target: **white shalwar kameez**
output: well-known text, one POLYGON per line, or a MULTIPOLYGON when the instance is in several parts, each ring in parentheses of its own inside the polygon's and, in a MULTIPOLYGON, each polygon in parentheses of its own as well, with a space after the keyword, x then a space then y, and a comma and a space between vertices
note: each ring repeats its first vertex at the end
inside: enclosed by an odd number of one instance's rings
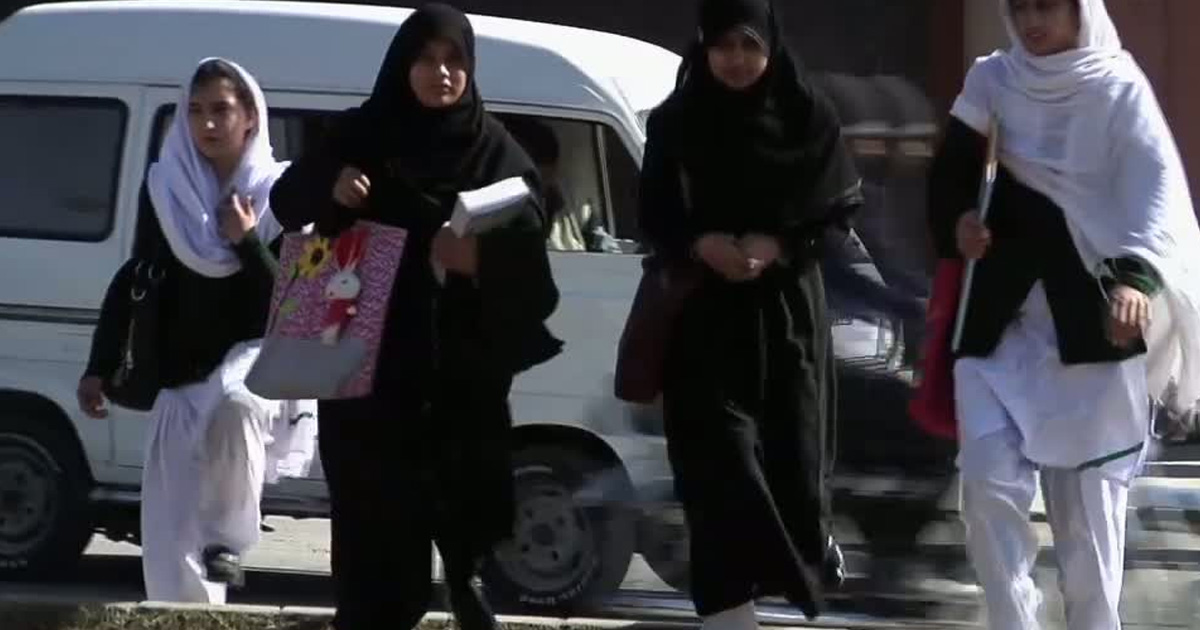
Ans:
POLYGON ((962 478, 962 514, 967 525, 967 547, 986 595, 991 629, 1020 630, 1037 628, 1041 597, 1030 576, 1040 547, 1028 521, 1041 474, 1041 486, 1054 539, 1071 630, 1098 630, 1119 628, 1118 606, 1123 574, 1125 513, 1129 482, 1136 474, 1145 454, 1149 409, 1143 357, 1107 364, 1063 365, 1059 359, 1055 329, 1043 288, 1038 282, 990 358, 959 358, 954 371, 960 435, 959 466, 962 478), (1101 428, 1120 429, 1116 436, 1101 428))
POLYGON ((258 542, 261 522, 260 507, 264 482, 306 475, 315 454, 316 403, 266 401, 247 390, 243 382, 258 353, 258 342, 245 342, 233 348, 207 381, 161 392, 153 409, 143 474, 141 523, 143 570, 148 601, 224 604, 227 585, 206 580, 202 552, 207 546, 222 545, 241 555, 258 542))
MULTIPOLYGON (((144 578, 147 598, 152 601, 219 604, 226 602, 226 585, 207 581, 202 554, 206 547, 220 545, 241 555, 258 541, 261 521, 260 505, 264 483, 290 476, 304 476, 315 455, 316 402, 268 401, 249 392, 243 382, 258 354, 259 341, 236 343, 204 381, 161 391, 152 410, 142 480, 141 533, 144 578)), ((271 243, 283 230, 269 209, 269 190, 288 164, 275 161, 266 124, 268 113, 264 95, 255 79, 237 64, 224 60, 239 73, 252 94, 259 124, 249 139, 240 164, 225 184, 219 182, 209 162, 201 155, 192 138, 187 116, 176 116, 166 134, 158 161, 149 168, 147 187, 161 229, 174 257, 194 272, 209 278, 227 278, 242 270, 238 257, 218 228, 218 210, 233 191, 250 199, 258 221, 254 229, 261 242, 271 243)), ((176 111, 189 111, 189 88, 183 89, 176 111)))
POLYGON ((984 588, 991 630, 1036 630, 1041 597, 1030 576, 1039 546, 1028 522, 1039 475, 1048 518, 1053 532, 1069 630, 1112 630, 1118 628, 1128 490, 1146 455, 1151 399, 1160 399, 1173 383, 1178 395, 1163 402, 1183 411, 1200 400, 1200 275, 1190 260, 1200 248, 1200 235, 1178 152, 1147 79, 1126 52, 1101 0, 1080 0, 1080 48, 1040 58, 1024 51, 1009 18, 1009 0, 999 0, 1013 48, 976 60, 951 113, 978 132, 986 133, 991 116, 1000 120, 1000 162, 1018 181, 1048 196, 1063 212, 1074 243, 1085 265, 1100 276, 1104 259, 1135 256, 1149 263, 1163 279, 1163 289, 1153 303, 1147 355, 1113 363, 1065 366, 1059 359, 1055 330, 1043 286, 1038 281, 989 358, 959 358, 954 371, 960 438, 960 458, 968 551, 984 588))

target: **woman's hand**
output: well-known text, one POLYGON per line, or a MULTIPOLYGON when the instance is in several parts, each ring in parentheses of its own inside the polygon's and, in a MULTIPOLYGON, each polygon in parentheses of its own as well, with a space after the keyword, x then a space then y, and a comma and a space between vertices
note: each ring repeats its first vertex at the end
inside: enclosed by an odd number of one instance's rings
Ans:
POLYGON ((447 270, 468 277, 474 277, 478 271, 478 244, 475 236, 459 237, 447 226, 443 226, 434 237, 431 248, 431 260, 447 270))
POLYGON ((741 251, 752 261, 760 262, 759 272, 775 264, 782 256, 782 246, 778 239, 772 236, 762 234, 752 233, 743 237, 740 241, 741 251))
POLYGON ((258 219, 254 212, 253 201, 251 197, 243 198, 235 193, 230 198, 222 207, 219 214, 219 225, 221 233, 227 240, 235 245, 241 243, 247 234, 254 230, 258 223, 258 219))
POLYGON ((346 166, 341 170, 333 188, 332 197, 338 204, 351 209, 361 209, 369 195, 371 185, 370 181, 362 171, 352 166, 346 166))
POLYGON ((1110 341, 1115 345, 1123 348, 1127 347, 1143 335, 1150 322, 1150 298, 1145 294, 1127 285, 1116 285, 1109 292, 1109 300, 1110 308, 1108 330, 1110 341))
POLYGON ((980 259, 985 255, 991 243, 991 232, 983 222, 977 211, 969 211, 961 216, 956 225, 956 242, 960 253, 967 259, 980 259))
POLYGON ((80 409, 89 417, 95 419, 105 419, 108 415, 105 397, 103 393, 102 380, 95 376, 85 376, 80 381, 77 388, 77 399, 80 409))
POLYGON ((729 234, 711 233, 698 238, 694 246, 695 254, 710 268, 730 282, 743 282, 752 279, 757 276, 761 263, 753 261, 743 251, 738 240, 729 234))

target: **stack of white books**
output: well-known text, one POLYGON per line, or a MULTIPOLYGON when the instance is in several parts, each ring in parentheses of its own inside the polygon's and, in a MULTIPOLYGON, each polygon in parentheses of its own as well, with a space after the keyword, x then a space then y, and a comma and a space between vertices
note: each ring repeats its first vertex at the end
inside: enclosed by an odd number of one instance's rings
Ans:
MULTIPOLYGON (((508 223, 525 209, 525 204, 532 193, 523 177, 511 177, 481 188, 459 193, 455 207, 450 219, 446 224, 457 236, 462 237, 484 234, 508 223)), ((439 283, 444 282, 445 270, 434 262, 434 273, 439 283)))

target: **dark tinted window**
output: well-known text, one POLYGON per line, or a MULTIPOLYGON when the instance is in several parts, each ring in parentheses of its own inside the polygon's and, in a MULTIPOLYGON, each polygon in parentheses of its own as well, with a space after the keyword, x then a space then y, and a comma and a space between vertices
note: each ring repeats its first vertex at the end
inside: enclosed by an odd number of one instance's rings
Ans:
POLYGON ((123 103, 115 99, 0 96, 0 177, 4 183, 0 188, 0 236, 76 241, 102 241, 110 234, 113 222, 127 112, 123 103))

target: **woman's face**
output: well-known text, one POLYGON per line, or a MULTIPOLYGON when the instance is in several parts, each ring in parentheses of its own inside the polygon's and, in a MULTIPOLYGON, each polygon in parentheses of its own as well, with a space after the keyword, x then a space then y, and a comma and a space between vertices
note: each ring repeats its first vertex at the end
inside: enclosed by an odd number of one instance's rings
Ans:
POLYGON ((456 45, 444 39, 436 39, 427 44, 410 70, 409 81, 414 94, 422 106, 429 108, 444 108, 452 106, 461 99, 466 90, 469 78, 465 57, 456 45))
POLYGON ((1047 56, 1067 51, 1077 47, 1080 28, 1079 0, 1010 0, 1010 11, 1014 26, 1025 50, 1035 56, 1047 56))
POLYGON ((707 48, 707 58, 711 72, 717 80, 730 89, 737 91, 745 90, 756 84, 766 71, 769 60, 769 53, 761 41, 740 28, 736 28, 727 32, 707 48))
POLYGON ((205 82, 192 90, 188 106, 188 124, 194 142, 201 155, 213 162, 235 162, 240 160, 250 136, 257 124, 257 116, 253 104, 240 102, 234 84, 228 79, 220 78, 205 82))

